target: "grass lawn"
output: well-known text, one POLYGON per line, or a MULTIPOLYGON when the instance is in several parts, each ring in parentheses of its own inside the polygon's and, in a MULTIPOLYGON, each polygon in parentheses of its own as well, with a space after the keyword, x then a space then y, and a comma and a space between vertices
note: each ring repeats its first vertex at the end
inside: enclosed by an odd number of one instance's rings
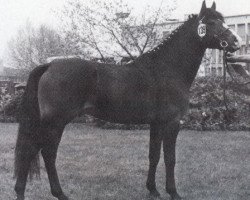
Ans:
MULTIPOLYGON (((148 147, 149 135, 148 131, 142 130, 131 131, 117 130, 104 130, 89 126, 78 124, 70 124, 66 129, 61 142, 58 154, 57 165, 59 176, 65 193, 73 200, 150 200, 145 185, 148 167, 148 147)), ((179 193, 183 196, 185 200, 250 200, 250 136, 249 132, 211 132, 181 131, 178 138, 177 147, 177 163, 176 168, 177 186, 179 193)), ((17 128, 17 124, 0 124, 0 200, 12 200, 15 196, 13 189, 14 185, 13 174, 13 157, 17 128)), ((41 176, 41 180, 35 180, 28 183, 26 191, 26 200, 52 200, 54 199, 50 193, 48 181, 44 166, 42 164, 41 176)), ((162 199, 166 200, 170 199, 164 190, 165 175, 163 159, 161 159, 157 172, 157 183, 162 199)))

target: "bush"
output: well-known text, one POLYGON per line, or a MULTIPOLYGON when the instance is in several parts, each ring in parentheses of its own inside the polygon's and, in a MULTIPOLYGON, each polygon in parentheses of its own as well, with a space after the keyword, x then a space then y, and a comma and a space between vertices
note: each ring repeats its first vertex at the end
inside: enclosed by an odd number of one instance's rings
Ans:
POLYGON ((227 80, 226 91, 226 104, 223 97, 223 82, 222 77, 203 77, 201 78, 197 78, 193 84, 190 92, 191 96, 190 100, 191 104, 191 108, 183 120, 183 128, 189 129, 202 130, 249 130, 250 128, 249 124, 250 106, 245 100, 248 96, 239 91, 234 89, 235 84, 231 80, 227 80), (192 109, 192 105, 198 105, 193 107, 192 109))
POLYGON ((18 108, 20 104, 22 98, 23 92, 23 90, 21 90, 12 95, 8 94, 1 94, 0 105, 1 103, 0 121, 1 122, 15 122, 17 121, 18 111, 19 110, 18 108))

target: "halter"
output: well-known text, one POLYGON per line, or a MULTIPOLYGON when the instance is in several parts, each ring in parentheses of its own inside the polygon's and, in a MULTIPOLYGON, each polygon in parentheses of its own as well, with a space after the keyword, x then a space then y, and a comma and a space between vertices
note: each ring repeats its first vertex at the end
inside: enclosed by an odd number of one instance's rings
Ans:
MULTIPOLYGON (((225 32, 231 29, 229 28, 225 28, 227 29, 223 31, 217 35, 218 34, 214 34, 214 37, 220 41, 220 45, 224 50, 227 46, 228 48, 228 42, 223 39, 222 37, 225 32)), ((200 25, 201 26, 202 26, 206 28, 206 24, 204 23, 203 22, 203 21, 205 17, 204 15, 199 21, 199 23, 198 30, 200 25)), ((200 36, 201 40, 204 36, 200 36)), ((217 19, 220 21, 222 20, 217 19)))

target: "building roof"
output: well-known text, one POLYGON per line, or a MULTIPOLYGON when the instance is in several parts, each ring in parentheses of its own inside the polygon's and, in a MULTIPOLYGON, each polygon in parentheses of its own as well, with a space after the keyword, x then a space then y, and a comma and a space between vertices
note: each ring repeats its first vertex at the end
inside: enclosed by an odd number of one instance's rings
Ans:
POLYGON ((241 14, 237 15, 234 15, 224 16, 224 18, 228 18, 239 17, 250 16, 250 14, 241 14))

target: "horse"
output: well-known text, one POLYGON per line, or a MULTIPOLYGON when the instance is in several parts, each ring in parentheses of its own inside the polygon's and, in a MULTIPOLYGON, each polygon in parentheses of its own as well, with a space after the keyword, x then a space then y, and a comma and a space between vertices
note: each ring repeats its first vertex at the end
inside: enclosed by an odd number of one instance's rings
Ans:
POLYGON ((164 158, 166 173, 166 183, 165 188, 172 200, 178 200, 182 199, 176 188, 174 170, 176 161, 175 149, 177 136, 180 129, 180 120, 188 109, 189 99, 189 90, 198 70, 205 52, 207 48, 225 50, 233 53, 240 48, 240 39, 238 35, 226 26, 222 14, 217 11, 215 2, 208 9, 205 0, 198 15, 193 15, 173 32, 156 47, 140 56, 131 62, 123 65, 99 63, 82 59, 64 59, 51 62, 37 67, 30 73, 20 107, 19 127, 15 151, 15 171, 16 179, 15 190, 18 200, 24 200, 25 187, 29 173, 38 173, 38 155, 40 151, 44 160, 52 195, 59 200, 68 200, 60 185, 55 164, 58 148, 64 128, 73 118, 82 114, 90 114, 98 118, 112 122, 136 124, 150 124, 149 161, 149 167, 146 186, 153 197, 161 196, 156 187, 155 178, 156 170, 160 157, 161 146, 163 146, 164 158))

